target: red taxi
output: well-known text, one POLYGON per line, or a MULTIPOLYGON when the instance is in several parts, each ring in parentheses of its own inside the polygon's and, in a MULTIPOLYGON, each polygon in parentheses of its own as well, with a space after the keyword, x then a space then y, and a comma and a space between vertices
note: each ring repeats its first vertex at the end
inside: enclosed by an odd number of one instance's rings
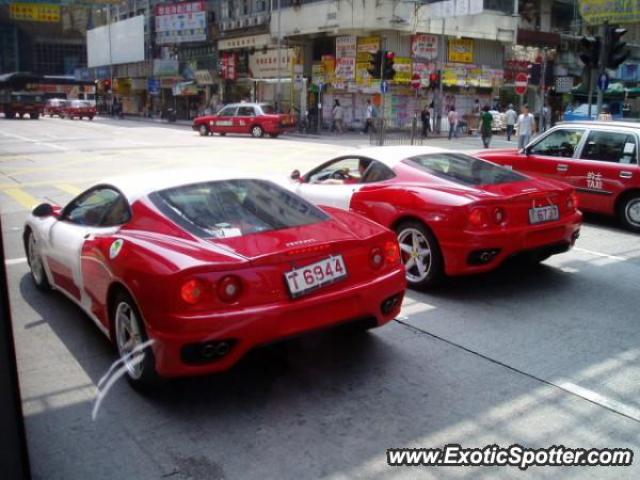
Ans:
POLYGON ((272 105, 261 103, 241 103, 227 105, 214 115, 206 115, 195 118, 192 126, 193 130, 198 131, 201 136, 217 133, 224 137, 227 133, 250 134, 254 137, 263 137, 265 133, 274 138, 285 132, 292 130, 295 126, 295 117, 290 114, 277 113, 272 105))
POLYGON ((84 100, 72 100, 63 108, 63 116, 72 119, 76 118, 82 119, 86 117, 91 121, 96 115, 96 108, 91 102, 84 100))
POLYGON ((580 209, 585 211, 610 215, 617 215, 622 223, 630 230, 640 232, 640 172, 638 152, 640 125, 632 123, 618 122, 590 122, 564 122, 536 138, 522 150, 510 149, 478 152, 478 156, 527 174, 559 180, 572 186, 577 193, 580 209))
POLYGON ((50 117, 57 116, 63 119, 64 115, 64 111, 68 106, 70 102, 68 100, 60 98, 52 98, 47 100, 44 108, 43 115, 49 115, 50 117))

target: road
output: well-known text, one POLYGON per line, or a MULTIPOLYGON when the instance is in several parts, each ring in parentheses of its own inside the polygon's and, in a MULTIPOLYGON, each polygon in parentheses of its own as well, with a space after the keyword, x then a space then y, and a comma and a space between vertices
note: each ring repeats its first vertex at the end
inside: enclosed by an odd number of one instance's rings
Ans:
MULTIPOLYGON (((115 358, 109 344, 88 319, 60 294, 44 294, 33 288, 21 244, 21 227, 29 207, 42 200, 63 203, 93 181, 107 176, 179 166, 210 166, 285 175, 295 168, 304 169, 344 149, 336 137, 305 139, 253 139, 246 137, 202 137, 183 127, 114 120, 77 121, 49 119, 0 122, 0 202, 16 348, 31 463, 35 479, 156 479, 449 478, 640 478, 639 462, 630 467, 533 467, 523 473, 514 467, 388 467, 385 450, 392 447, 439 447, 454 442, 466 447, 502 445, 632 448, 638 454, 640 418, 640 329, 638 325, 638 280, 640 276, 640 236, 626 232, 610 220, 588 217, 576 248, 526 272, 511 264, 492 274, 453 280, 428 293, 409 292, 399 319, 366 335, 353 337, 337 331, 320 333, 255 352, 229 374, 176 381, 153 395, 139 395, 122 380, 108 394, 94 422, 91 416, 98 382, 115 358)), ((475 137, 456 141, 430 140, 431 144, 476 150, 481 142, 475 137)), ((368 138, 353 136, 341 143, 366 144, 368 138)))

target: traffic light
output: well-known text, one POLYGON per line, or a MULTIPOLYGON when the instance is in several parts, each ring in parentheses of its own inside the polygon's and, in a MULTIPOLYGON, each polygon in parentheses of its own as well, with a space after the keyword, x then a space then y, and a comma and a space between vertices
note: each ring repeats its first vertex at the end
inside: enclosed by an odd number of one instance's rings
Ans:
POLYGON ((440 77, 438 72, 433 72, 429 74, 429 86, 434 89, 439 87, 440 77))
POLYGON ((614 26, 610 26, 607 30, 607 50, 605 60, 605 64, 606 68, 615 70, 629 57, 630 53, 628 49, 625 49, 627 43, 622 41, 622 36, 628 31, 623 28, 618 28, 614 26))
POLYGON ((599 37, 589 36, 583 36, 580 41, 580 48, 581 52, 579 57, 587 68, 597 68, 599 64, 599 58, 601 46, 601 40, 599 37))
POLYGON ((379 50, 372 54, 371 53, 371 58, 369 62, 368 72, 371 77, 377 79, 381 79, 381 73, 383 52, 379 50))
POLYGON ((383 55, 383 67, 382 80, 393 80, 395 75, 394 63, 395 53, 391 51, 385 51, 383 55))
POLYGON ((537 86, 540 85, 542 65, 538 63, 532 63, 534 64, 529 64, 528 68, 529 72, 528 73, 529 79, 528 81, 529 85, 533 85, 537 86))

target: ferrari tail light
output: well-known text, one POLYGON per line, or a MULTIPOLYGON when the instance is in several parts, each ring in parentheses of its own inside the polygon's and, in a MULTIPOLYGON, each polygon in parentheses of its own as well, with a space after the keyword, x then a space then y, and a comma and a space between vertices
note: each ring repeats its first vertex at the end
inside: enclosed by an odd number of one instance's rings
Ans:
POLYGON ((473 208, 469 215, 469 222, 472 227, 481 228, 487 226, 488 222, 487 215, 485 210, 481 208, 473 208))
POLYGON ((500 225, 505 222, 506 216, 506 214, 503 208, 497 207, 493 210, 493 216, 494 222, 498 225, 500 225))
POLYGON ((384 253, 382 249, 378 247, 371 248, 370 257, 370 263, 373 269, 378 270, 383 266, 385 258, 384 253))
POLYGON ((180 294, 183 301, 191 305, 194 305, 198 303, 203 299, 206 287, 203 281, 196 279, 190 279, 183 283, 180 290, 180 294))
POLYGON ((236 301, 242 292, 242 284, 241 280, 237 277, 232 275, 227 275, 221 279, 218 283, 217 288, 217 293, 220 300, 226 303, 232 303, 236 301))
POLYGON ((388 264, 392 265, 396 265, 401 262, 400 251, 399 245, 397 241, 388 241, 385 245, 385 259, 388 264))

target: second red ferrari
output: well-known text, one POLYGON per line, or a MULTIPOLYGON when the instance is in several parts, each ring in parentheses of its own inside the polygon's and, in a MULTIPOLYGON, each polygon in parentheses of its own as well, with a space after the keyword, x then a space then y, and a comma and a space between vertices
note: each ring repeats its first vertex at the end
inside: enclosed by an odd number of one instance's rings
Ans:
POLYGON ((570 186, 551 180, 535 179, 463 153, 428 147, 374 147, 356 150, 328 161, 302 176, 295 170, 287 186, 306 199, 320 205, 327 205, 349 209, 392 229, 397 232, 409 285, 418 288, 434 285, 446 275, 461 275, 488 271, 495 268, 507 258, 519 254, 537 262, 570 249, 578 237, 583 215, 577 210, 576 195, 570 186))

